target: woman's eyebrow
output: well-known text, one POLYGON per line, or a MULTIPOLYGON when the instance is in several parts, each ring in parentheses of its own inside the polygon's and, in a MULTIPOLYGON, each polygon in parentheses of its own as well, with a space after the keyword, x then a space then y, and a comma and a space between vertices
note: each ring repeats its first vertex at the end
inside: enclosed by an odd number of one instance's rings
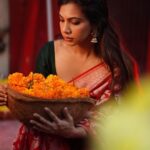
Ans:
MULTIPOLYGON (((67 19, 70 20, 75 19, 82 20, 84 19, 80 17, 79 17, 71 17, 67 19)), ((65 18, 64 17, 59 14, 60 19, 61 18, 65 18)))

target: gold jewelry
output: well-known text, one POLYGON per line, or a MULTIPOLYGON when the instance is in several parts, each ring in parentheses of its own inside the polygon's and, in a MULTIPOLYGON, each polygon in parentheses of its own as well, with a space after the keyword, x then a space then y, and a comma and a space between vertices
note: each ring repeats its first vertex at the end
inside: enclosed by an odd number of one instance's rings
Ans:
POLYGON ((94 37, 91 39, 91 43, 98 43, 97 39, 98 38, 94 37))

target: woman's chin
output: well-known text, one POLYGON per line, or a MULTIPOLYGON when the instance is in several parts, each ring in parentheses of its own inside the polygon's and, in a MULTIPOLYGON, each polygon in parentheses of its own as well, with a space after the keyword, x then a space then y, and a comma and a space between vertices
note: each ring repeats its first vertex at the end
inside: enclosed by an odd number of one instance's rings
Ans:
POLYGON ((68 40, 65 40, 64 38, 64 44, 69 46, 73 46, 77 44, 76 43, 72 41, 68 40))

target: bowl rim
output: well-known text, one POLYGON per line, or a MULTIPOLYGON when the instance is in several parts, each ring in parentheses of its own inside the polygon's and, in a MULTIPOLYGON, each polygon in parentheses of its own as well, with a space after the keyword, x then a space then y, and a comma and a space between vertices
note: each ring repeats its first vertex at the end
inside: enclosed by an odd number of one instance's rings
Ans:
POLYGON ((19 92, 8 86, 7 89, 7 94, 14 98, 15 98, 15 100, 27 102, 46 102, 44 103, 48 102, 46 103, 52 102, 56 102, 60 103, 60 102, 64 103, 68 102, 70 103, 81 102, 85 102, 90 103, 94 105, 96 100, 92 98, 88 97, 74 98, 68 98, 64 99, 66 98, 61 99, 61 98, 56 99, 42 98, 29 95, 19 92), (17 95, 17 99, 16 97, 17 95))

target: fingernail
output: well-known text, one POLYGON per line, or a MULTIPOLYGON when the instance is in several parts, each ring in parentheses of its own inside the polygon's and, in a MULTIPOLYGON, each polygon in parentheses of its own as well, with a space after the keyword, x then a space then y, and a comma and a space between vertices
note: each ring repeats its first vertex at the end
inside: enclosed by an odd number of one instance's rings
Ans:
POLYGON ((30 120, 30 123, 33 123, 33 120, 30 120))
POLYGON ((63 109, 68 110, 68 108, 66 107, 63 109))
POLYGON ((34 113, 33 116, 38 116, 38 114, 36 113, 34 113))
POLYGON ((7 98, 4 98, 4 102, 7 102, 7 98))
POLYGON ((50 109, 47 107, 44 108, 46 111, 50 109))

